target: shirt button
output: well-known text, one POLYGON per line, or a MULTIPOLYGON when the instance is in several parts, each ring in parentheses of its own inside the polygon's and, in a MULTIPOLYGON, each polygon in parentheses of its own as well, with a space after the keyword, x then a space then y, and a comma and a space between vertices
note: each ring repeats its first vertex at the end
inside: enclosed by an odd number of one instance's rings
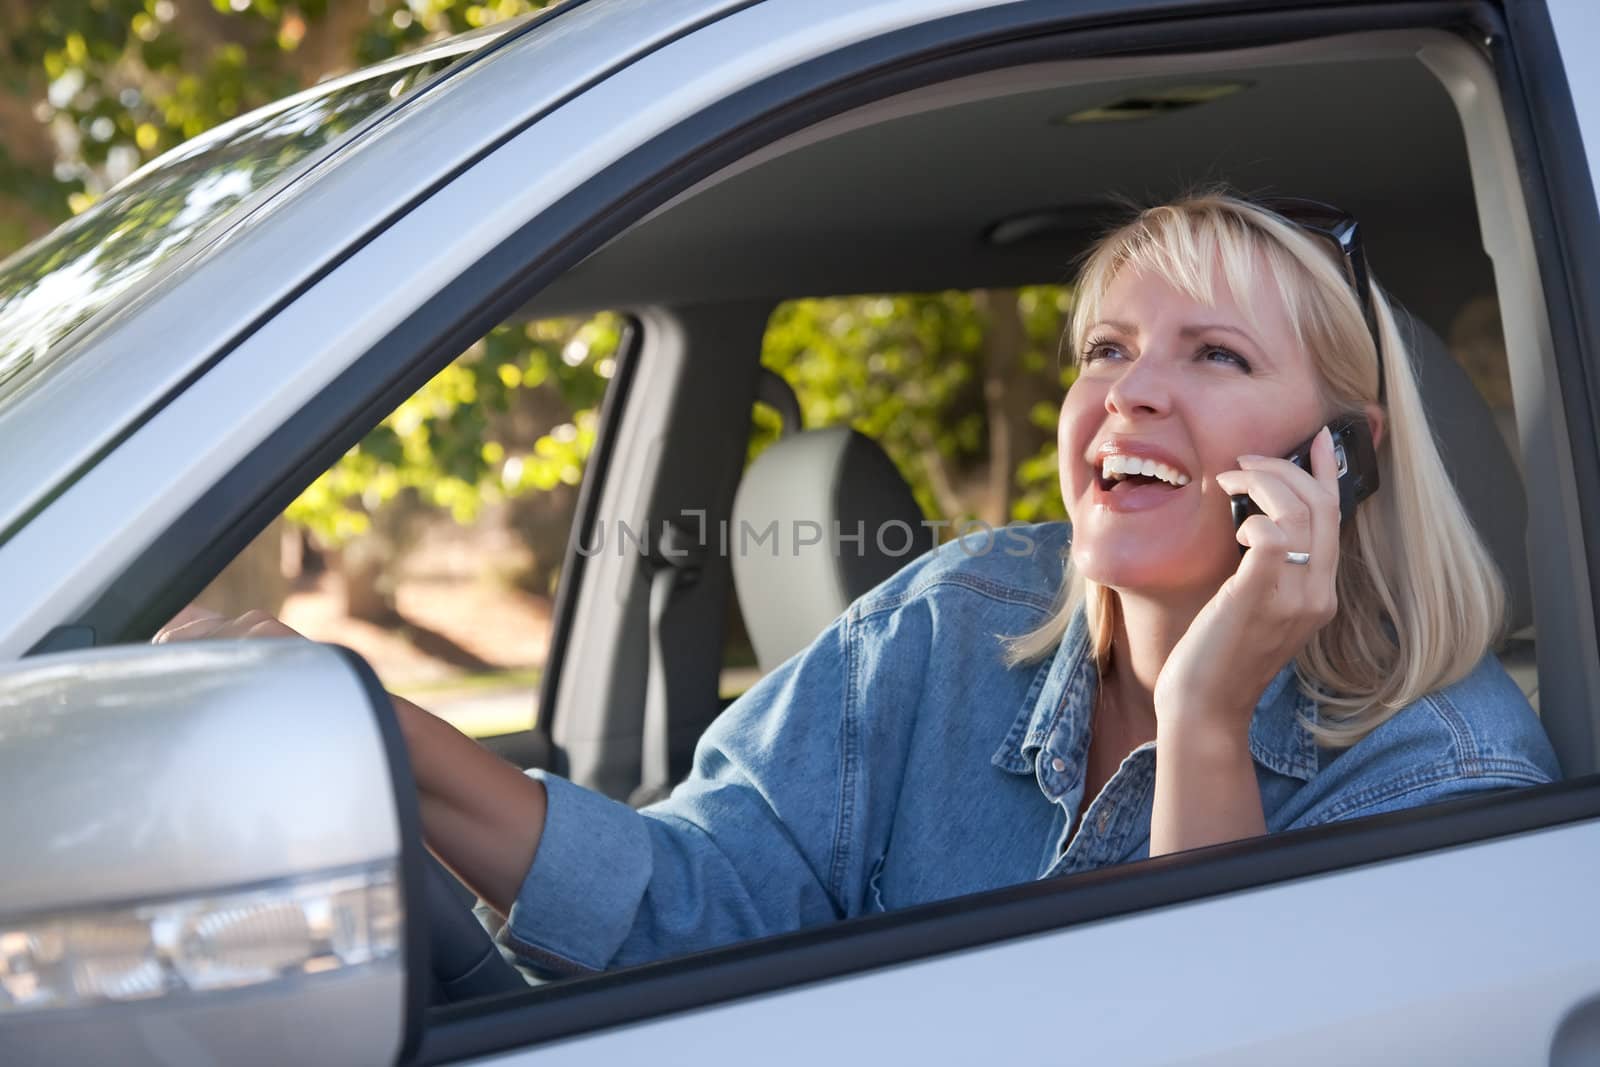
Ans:
POLYGON ((1054 757, 1051 762, 1052 769, 1058 773, 1064 772, 1066 768, 1066 763, 1061 757, 1054 757))

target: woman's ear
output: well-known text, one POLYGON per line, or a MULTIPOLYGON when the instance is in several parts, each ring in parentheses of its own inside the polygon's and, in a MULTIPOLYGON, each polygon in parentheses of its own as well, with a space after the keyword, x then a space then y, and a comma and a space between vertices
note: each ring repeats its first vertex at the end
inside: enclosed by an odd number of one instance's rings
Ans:
POLYGON ((1374 403, 1366 403, 1363 408, 1369 427, 1375 449, 1381 444, 1386 428, 1386 417, 1383 408, 1374 403))

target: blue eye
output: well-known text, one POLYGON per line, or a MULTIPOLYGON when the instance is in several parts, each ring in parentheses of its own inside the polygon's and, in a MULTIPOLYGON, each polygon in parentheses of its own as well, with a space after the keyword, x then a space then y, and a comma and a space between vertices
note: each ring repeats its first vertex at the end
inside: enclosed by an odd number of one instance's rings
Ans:
POLYGON ((1110 358, 1123 358, 1123 353, 1116 345, 1108 341, 1096 339, 1090 339, 1085 345, 1079 362, 1086 366, 1110 358))
POLYGON ((1207 346, 1200 351, 1201 358, 1214 362, 1231 364, 1236 366, 1247 374, 1251 372, 1251 367, 1247 360, 1227 348, 1216 346, 1207 346))

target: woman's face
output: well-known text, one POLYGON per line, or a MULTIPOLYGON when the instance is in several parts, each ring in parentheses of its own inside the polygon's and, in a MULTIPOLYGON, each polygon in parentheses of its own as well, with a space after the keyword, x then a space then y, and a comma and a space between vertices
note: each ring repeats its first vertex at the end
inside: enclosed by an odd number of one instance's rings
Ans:
POLYGON ((1201 305, 1159 277, 1125 269, 1116 275, 1086 336, 1080 374, 1063 403, 1058 429, 1061 487, 1074 527, 1072 550, 1074 563, 1088 580, 1129 592, 1208 595, 1236 570, 1240 558, 1227 493, 1214 483, 1216 473, 1236 469, 1240 454, 1283 456, 1312 435, 1324 422, 1312 357, 1297 342, 1286 312, 1271 285, 1258 288, 1253 326, 1220 282, 1216 306, 1201 305), (1113 466, 1158 464, 1143 476, 1112 482, 1103 477, 1108 459, 1113 466))

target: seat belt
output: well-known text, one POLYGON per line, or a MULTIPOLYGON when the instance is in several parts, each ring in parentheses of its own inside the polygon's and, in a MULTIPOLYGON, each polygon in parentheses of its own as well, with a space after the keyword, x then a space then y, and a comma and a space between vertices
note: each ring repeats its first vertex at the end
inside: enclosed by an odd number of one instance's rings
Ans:
MULTIPOLYGON (((665 798, 671 790, 669 687, 662 641, 664 622, 676 594, 695 585, 709 549, 677 523, 668 522, 645 564, 650 569, 649 636, 646 697, 642 736, 640 785, 629 795, 629 805, 638 808, 665 798)), ((757 387, 757 401, 774 409, 780 417, 780 436, 786 436, 802 428, 802 414, 796 393, 783 377, 770 368, 764 368, 757 387)))
POLYGON ((647 561, 650 572, 648 657, 641 754, 641 782, 629 796, 629 804, 636 808, 664 799, 671 790, 670 743, 670 690, 662 639, 664 624, 671 605, 681 591, 691 588, 698 580, 707 550, 694 536, 677 523, 664 524, 662 533, 647 561))

